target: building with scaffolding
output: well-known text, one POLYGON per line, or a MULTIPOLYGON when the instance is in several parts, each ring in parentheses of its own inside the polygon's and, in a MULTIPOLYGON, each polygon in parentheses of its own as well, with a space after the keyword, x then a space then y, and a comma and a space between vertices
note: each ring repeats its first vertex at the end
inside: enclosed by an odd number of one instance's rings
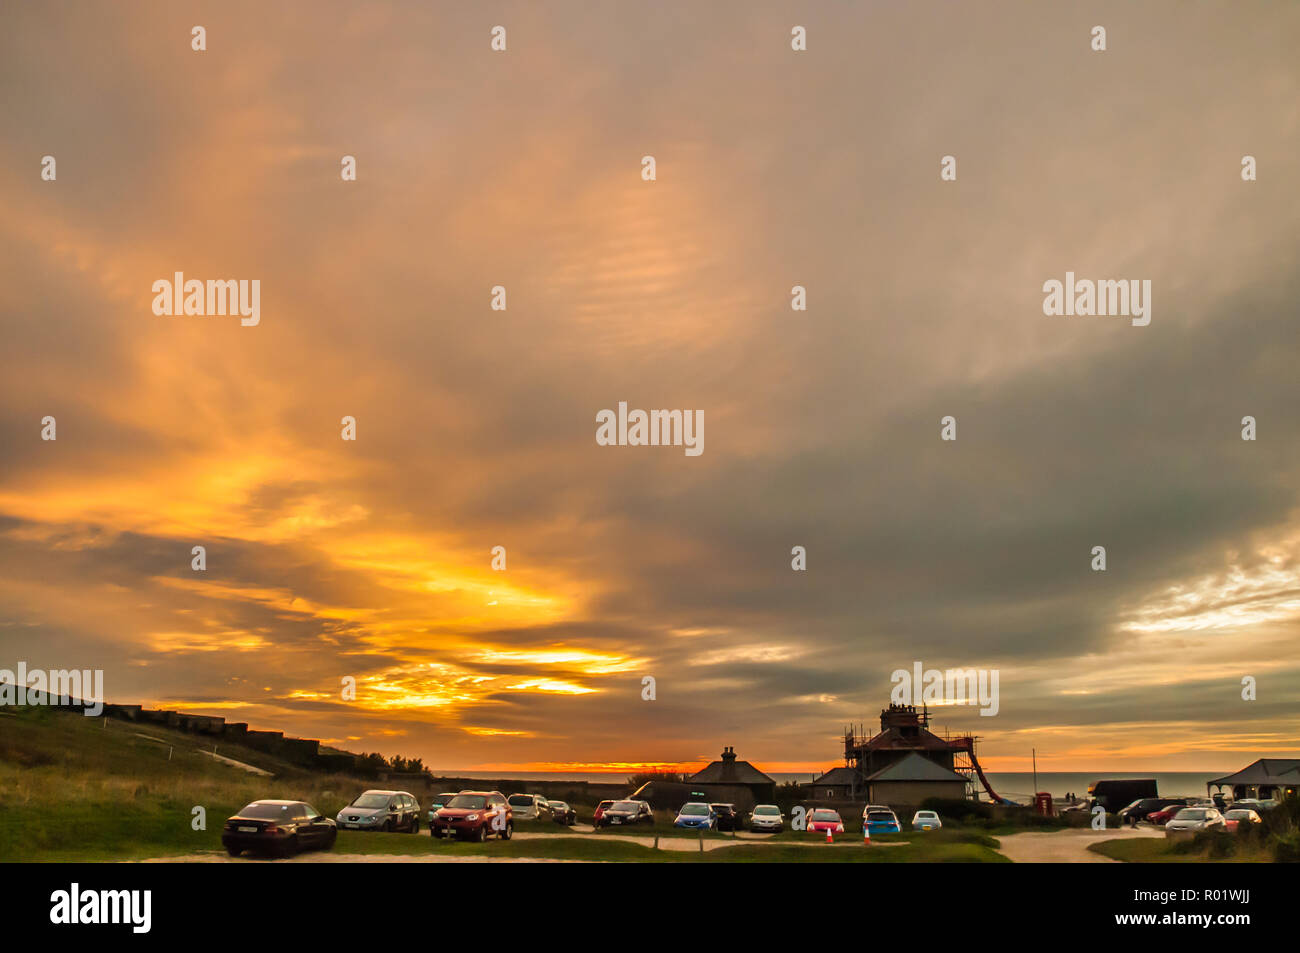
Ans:
POLYGON ((835 768, 812 782, 813 795, 885 803, 895 801, 916 804, 928 797, 977 799, 981 786, 991 801, 1002 803, 990 786, 979 764, 976 753, 977 737, 972 735, 938 735, 929 730, 930 714, 924 706, 892 704, 880 713, 880 732, 867 737, 861 726, 846 728, 844 734, 844 768, 835 768))

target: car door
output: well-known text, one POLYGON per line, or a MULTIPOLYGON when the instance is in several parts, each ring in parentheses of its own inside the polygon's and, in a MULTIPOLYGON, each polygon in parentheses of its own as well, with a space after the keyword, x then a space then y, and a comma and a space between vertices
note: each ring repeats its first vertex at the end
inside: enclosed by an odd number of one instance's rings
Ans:
POLYGON ((492 833, 501 834, 504 830, 509 817, 508 805, 506 799, 500 795, 493 795, 489 800, 490 809, 492 813, 488 830, 492 833))
POLYGON ((306 847, 315 845, 321 841, 322 837, 320 830, 322 825, 314 820, 318 815, 314 808, 304 803, 300 803, 294 806, 292 811, 294 823, 296 824, 300 846, 306 847))

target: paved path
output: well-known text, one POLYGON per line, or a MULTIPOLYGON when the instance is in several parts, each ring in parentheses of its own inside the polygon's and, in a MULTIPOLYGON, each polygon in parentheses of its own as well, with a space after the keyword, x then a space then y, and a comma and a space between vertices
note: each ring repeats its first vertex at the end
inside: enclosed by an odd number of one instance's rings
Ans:
POLYGON ((1088 849, 1091 844, 1109 840, 1139 837, 1164 837, 1164 830, 1153 826, 1095 831, 1090 828, 1070 829, 1048 832, 1031 832, 996 836, 1000 844, 998 851, 1012 861, 1022 863, 1108 863, 1119 862, 1088 849))

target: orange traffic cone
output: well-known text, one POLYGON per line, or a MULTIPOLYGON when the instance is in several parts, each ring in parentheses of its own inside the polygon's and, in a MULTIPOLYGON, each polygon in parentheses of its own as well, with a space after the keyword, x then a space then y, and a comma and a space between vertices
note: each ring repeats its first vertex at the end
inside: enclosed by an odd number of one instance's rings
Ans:
POLYGON ((833 836, 831 828, 828 827, 826 830, 826 842, 828 845, 833 844, 833 836))
POLYGON ((863 840, 864 846, 869 847, 871 846, 871 842, 869 830, 869 826, 864 823, 864 836, 863 840))

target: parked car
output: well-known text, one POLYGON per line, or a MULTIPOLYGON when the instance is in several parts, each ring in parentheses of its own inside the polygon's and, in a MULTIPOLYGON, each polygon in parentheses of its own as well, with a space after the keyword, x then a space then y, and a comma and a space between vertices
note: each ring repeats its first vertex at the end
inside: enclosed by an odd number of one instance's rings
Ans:
POLYGON ((761 833, 781 832, 783 828, 783 815, 778 805, 756 805, 750 816, 749 828, 752 832, 761 833))
POLYGON ((445 792, 434 796, 430 799, 427 815, 427 822, 432 834, 433 817, 439 809, 447 805, 452 798, 456 796, 455 792, 445 792))
POLYGON ((338 812, 336 819, 338 828, 390 832, 402 830, 409 833, 417 833, 420 825, 420 806, 413 796, 406 792, 383 790, 368 790, 359 796, 350 804, 338 812))
POLYGON ((1184 799, 1147 814, 1144 820, 1156 825, 1164 825, 1186 807, 1191 806, 1184 799))
POLYGON ((687 802, 679 811, 674 821, 674 827, 711 830, 715 829, 717 819, 710 804, 701 802, 687 802))
POLYGON ((1240 824, 1257 824, 1262 823, 1262 818, 1255 810, 1247 808, 1234 808, 1229 810, 1223 815, 1227 831, 1236 831, 1240 824))
POLYGON ((1243 798, 1231 801, 1227 805, 1229 809, 1245 809, 1254 810, 1258 813, 1263 813, 1277 806, 1278 801, 1271 799, 1265 799, 1243 798))
POLYGON ((1122 822, 1140 821, 1148 818, 1149 814, 1170 806, 1186 807, 1185 800, 1177 798, 1169 798, 1151 797, 1138 800, 1118 811, 1122 822))
POLYGON ((597 827, 601 826, 601 819, 605 810, 612 806, 616 802, 612 800, 602 800, 597 805, 593 813, 593 827, 597 827))
POLYGON ((639 800, 622 800, 615 802, 603 812, 600 822, 600 826, 630 826, 640 824, 653 825, 654 819, 652 810, 647 802, 639 800))
POLYGON ((1184 830, 1191 831, 1218 830, 1227 830, 1223 815, 1217 809, 1209 808, 1194 808, 1184 807, 1178 814, 1165 825, 1167 831, 1184 830))
POLYGON ((555 822, 567 826, 573 826, 577 821, 576 811, 566 802, 555 800, 548 801, 548 806, 555 822))
POLYGON ((942 828, 942 822, 937 812, 921 810, 915 813, 913 818, 911 824, 913 830, 938 830, 942 828))
POLYGON ((537 794, 513 794, 508 799, 515 820, 537 820, 546 819, 550 814, 549 801, 537 794))
POLYGON ((455 837, 481 842, 494 834, 503 840, 509 840, 513 834, 514 823, 512 810, 505 797, 499 792, 484 792, 462 791, 453 798, 435 814, 432 833, 437 837, 455 837))
POLYGON ((869 813, 873 811, 887 811, 892 809, 886 805, 868 804, 863 808, 862 815, 862 819, 865 824, 869 813))
POLYGON ((237 856, 244 851, 285 855, 311 848, 332 849, 337 836, 336 823, 305 802, 280 800, 259 800, 250 803, 226 821, 221 834, 222 844, 231 856, 237 856))
POLYGON ((829 830, 834 833, 843 833, 845 829, 842 819, 837 811, 829 808, 815 808, 809 812, 807 828, 811 832, 824 833, 829 830))
POLYGON ((715 803, 710 805, 716 819, 715 824, 715 829, 721 831, 737 831, 742 823, 733 803, 715 803))
POLYGON ((901 828, 897 818, 892 809, 878 809, 868 813, 865 823, 869 834, 899 833, 901 828))

